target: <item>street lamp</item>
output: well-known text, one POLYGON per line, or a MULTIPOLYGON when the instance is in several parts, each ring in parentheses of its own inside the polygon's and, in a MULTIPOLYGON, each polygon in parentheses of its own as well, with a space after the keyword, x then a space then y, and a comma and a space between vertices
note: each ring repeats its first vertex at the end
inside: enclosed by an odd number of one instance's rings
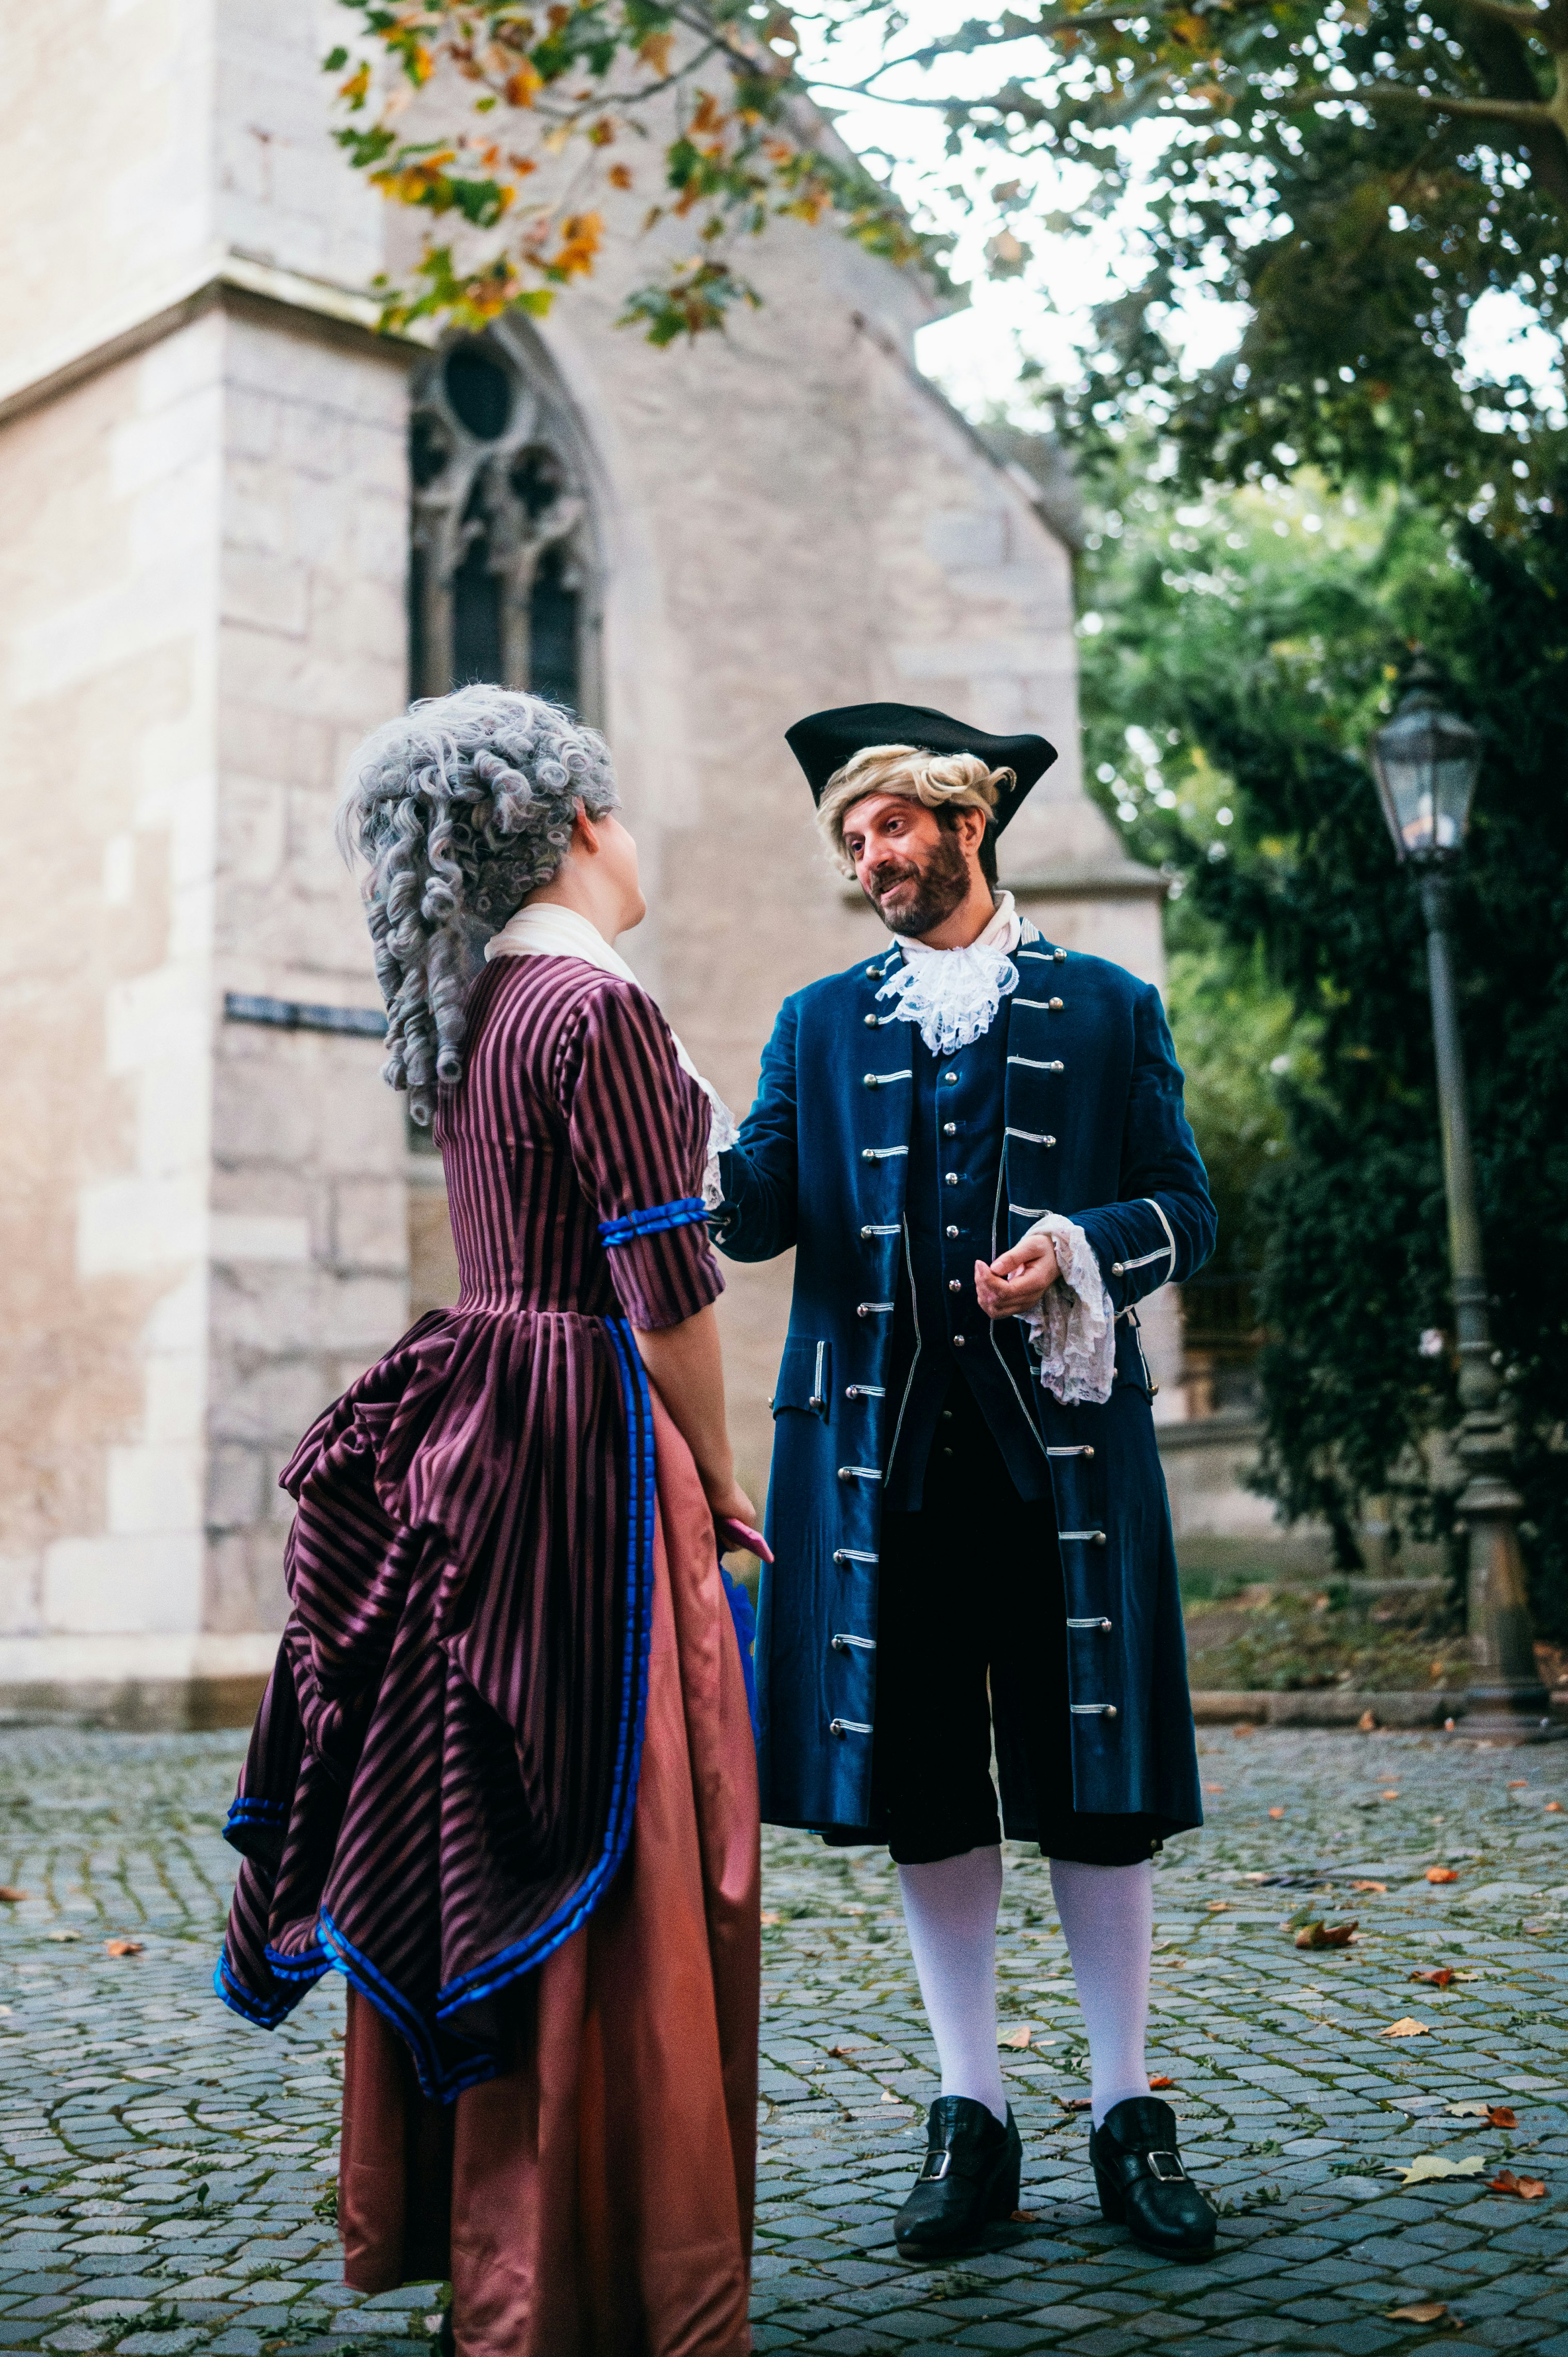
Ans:
POLYGON ((1480 738, 1465 722, 1442 709, 1436 674, 1422 656, 1407 674, 1405 694, 1394 717, 1371 738, 1371 760, 1381 803, 1399 859, 1415 865, 1426 927, 1463 1420, 1457 1448, 1468 1479, 1459 1501, 1460 1525, 1468 1535, 1467 1621, 1474 1683, 1459 1733, 1516 1743, 1550 1737, 1549 1698, 1537 1673, 1517 1524, 1523 1502, 1512 1485, 1500 1383, 1490 1337, 1462 1048, 1456 1011, 1449 931, 1453 872, 1464 844, 1480 759, 1480 738))

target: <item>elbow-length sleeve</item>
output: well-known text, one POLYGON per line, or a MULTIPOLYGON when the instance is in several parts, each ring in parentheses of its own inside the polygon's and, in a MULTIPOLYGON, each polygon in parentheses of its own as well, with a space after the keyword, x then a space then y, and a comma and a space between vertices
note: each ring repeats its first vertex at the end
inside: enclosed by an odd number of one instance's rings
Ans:
POLYGON ((724 1291, 724 1282, 708 1241, 702 1186, 712 1110, 704 1092, 682 1071, 668 1027, 654 1002, 636 986, 608 977, 588 1002, 564 1060, 559 1082, 572 1159, 585 1197, 595 1209, 621 1310, 633 1326, 647 1331, 669 1328, 694 1315, 724 1291))

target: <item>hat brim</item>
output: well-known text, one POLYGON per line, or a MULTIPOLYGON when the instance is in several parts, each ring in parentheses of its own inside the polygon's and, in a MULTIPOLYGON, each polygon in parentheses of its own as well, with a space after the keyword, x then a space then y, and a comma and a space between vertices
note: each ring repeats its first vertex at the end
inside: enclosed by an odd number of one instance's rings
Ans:
POLYGON ((993 821, 998 834, 1004 829, 1036 783, 1058 759, 1057 749, 1039 735, 998 736, 972 727, 933 709, 887 702, 833 708, 809 716, 787 729, 786 737, 819 804, 830 780, 857 753, 875 746, 902 744, 939 755, 972 754, 993 770, 1011 769, 1015 782, 1001 789, 993 821))

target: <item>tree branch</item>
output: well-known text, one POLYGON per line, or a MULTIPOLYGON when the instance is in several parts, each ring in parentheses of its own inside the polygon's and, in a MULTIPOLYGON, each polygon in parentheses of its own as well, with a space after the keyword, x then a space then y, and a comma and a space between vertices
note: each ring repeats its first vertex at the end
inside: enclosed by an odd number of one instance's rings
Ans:
POLYGON ((1557 52, 1563 45, 1564 27, 1558 9, 1552 6, 1541 8, 1530 5, 1512 5, 1510 0, 1460 0, 1460 4, 1467 12, 1542 41, 1544 45, 1557 52))
POLYGON ((1432 94, 1396 84, 1365 84, 1346 91, 1322 84, 1280 93, 1273 102, 1283 112, 1326 103, 1398 107, 1460 118, 1509 123, 1537 130, 1555 130, 1553 115, 1545 102, 1432 94))

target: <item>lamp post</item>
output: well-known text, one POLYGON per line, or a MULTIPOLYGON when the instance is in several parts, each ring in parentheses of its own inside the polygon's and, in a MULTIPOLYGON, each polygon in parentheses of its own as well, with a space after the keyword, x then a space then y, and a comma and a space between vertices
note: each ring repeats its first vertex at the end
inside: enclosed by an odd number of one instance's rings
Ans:
POLYGON ((1550 1738, 1549 1697, 1537 1672, 1517 1525, 1523 1504, 1510 1480, 1510 1450, 1500 1400, 1502 1389, 1490 1337, 1472 1147, 1449 933, 1454 867, 1461 854, 1480 760, 1480 737, 1465 722, 1442 709, 1435 672, 1419 656, 1406 678, 1406 691, 1396 716, 1372 737, 1371 760, 1381 804, 1400 859, 1415 866, 1425 920, 1463 1417, 1457 1450, 1467 1477, 1459 1502, 1460 1525, 1468 1537, 1467 1620, 1473 1679, 1467 1710, 1456 1731, 1469 1737, 1516 1743, 1550 1738))

